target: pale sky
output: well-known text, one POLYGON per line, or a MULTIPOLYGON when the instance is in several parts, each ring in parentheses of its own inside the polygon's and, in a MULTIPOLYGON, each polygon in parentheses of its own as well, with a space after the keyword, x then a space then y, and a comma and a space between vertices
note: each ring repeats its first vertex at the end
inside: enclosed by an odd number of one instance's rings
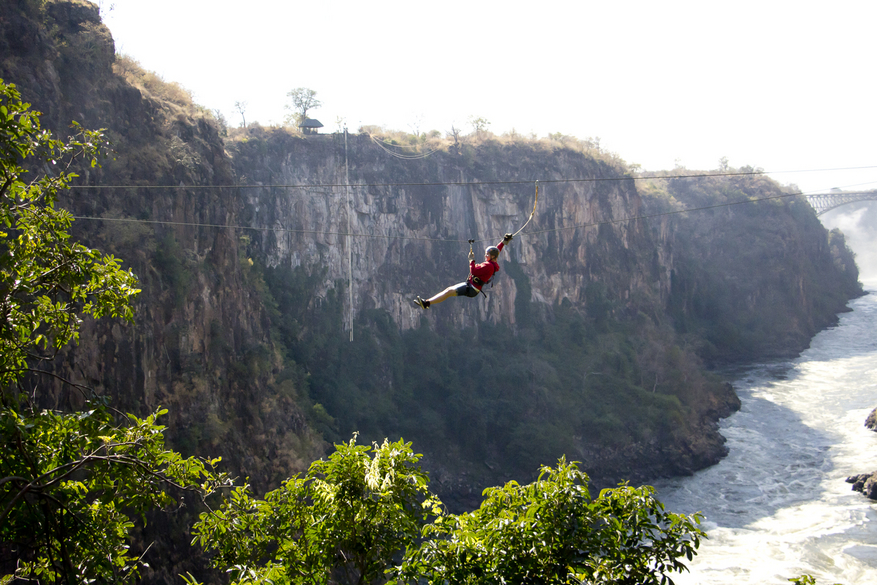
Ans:
POLYGON ((247 101, 246 119, 268 125, 283 122, 288 92, 300 86, 315 90, 323 106, 309 113, 332 132, 343 118, 352 132, 365 123, 403 131, 439 129, 444 135, 452 125, 470 132, 470 117, 484 117, 496 135, 513 129, 524 135, 560 132, 580 138, 599 137, 603 147, 648 170, 673 169, 677 162, 688 169, 711 170, 726 156, 731 166, 761 167, 782 183, 795 183, 806 192, 877 187, 877 115, 875 111, 875 0, 602 1, 540 0, 526 2, 483 0, 428 2, 405 1, 101 0, 105 21, 115 37, 116 50, 136 59, 142 66, 191 90, 197 103, 222 113, 233 127, 241 123, 233 104, 247 101), (855 171, 814 171, 851 167, 874 167, 855 171))

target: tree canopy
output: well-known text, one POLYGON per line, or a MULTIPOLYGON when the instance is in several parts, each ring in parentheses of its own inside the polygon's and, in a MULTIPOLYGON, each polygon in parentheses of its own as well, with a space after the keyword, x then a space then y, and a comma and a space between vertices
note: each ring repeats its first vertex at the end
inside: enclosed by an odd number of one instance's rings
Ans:
POLYGON ((650 487, 606 489, 593 501, 588 490, 588 476, 561 458, 556 468, 544 467, 537 481, 524 487, 515 482, 485 491, 485 500, 478 510, 458 515, 447 513, 437 497, 428 490, 428 480, 408 442, 386 442, 373 448, 357 445, 355 436, 348 444, 340 444, 327 460, 314 463, 305 477, 294 477, 261 500, 253 498, 246 486, 234 490, 217 512, 204 512, 193 530, 197 541, 211 553, 215 566, 231 572, 235 583, 280 583, 322 585, 334 582, 359 583, 559 583, 666 583, 670 572, 685 570, 683 559, 692 559, 704 534, 699 528, 699 515, 684 516, 666 512, 650 487))
POLYGON ((574 464, 561 459, 556 467, 543 467, 538 480, 523 486, 513 481, 504 486, 485 490, 485 501, 472 513, 442 517, 424 530, 424 543, 408 551, 398 573, 398 583, 416 583, 423 579, 428 583, 490 584, 517 583, 613 583, 660 584, 671 582, 668 573, 686 570, 684 559, 691 560, 705 534, 698 527, 701 518, 697 515, 686 516, 667 512, 649 487, 634 488, 626 485, 602 491, 593 501, 588 490, 589 477, 574 464))
POLYGON ((316 98, 316 91, 305 87, 299 87, 287 93, 291 101, 291 105, 287 105, 285 108, 293 112, 288 116, 287 121, 292 121, 298 126, 308 119, 308 111, 318 108, 322 105, 319 99, 316 98))
POLYGON ((392 566, 393 555, 416 542, 429 515, 438 513, 439 501, 427 490, 428 478, 418 465, 419 455, 412 453, 410 443, 385 441, 372 447, 357 445, 355 437, 346 444, 340 444, 328 459, 314 462, 304 477, 295 476, 260 500, 253 497, 248 485, 235 489, 216 512, 204 512, 193 530, 197 542, 212 553, 214 565, 231 572, 236 583, 256 582, 326 584, 339 577, 346 583, 370 583, 383 580, 384 575, 392 566))

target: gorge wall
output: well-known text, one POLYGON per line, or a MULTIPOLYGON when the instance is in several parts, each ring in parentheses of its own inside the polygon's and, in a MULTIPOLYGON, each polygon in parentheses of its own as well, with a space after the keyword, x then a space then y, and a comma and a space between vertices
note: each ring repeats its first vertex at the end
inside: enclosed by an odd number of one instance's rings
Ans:
MULTIPOLYGON (((854 260, 839 232, 826 232, 806 203, 759 175, 701 177, 636 177, 618 158, 572 140, 530 140, 481 134, 457 140, 402 137, 406 153, 436 150, 418 161, 391 156, 365 133, 304 137, 278 127, 228 131, 177 85, 162 81, 116 53, 96 6, 82 0, 14 0, 0 4, 0 79, 16 84, 49 129, 64 136, 72 119, 88 128, 104 128, 114 150, 97 169, 82 169, 80 183, 59 202, 76 216, 73 237, 123 259, 142 283, 134 325, 85 321, 80 342, 57 361, 55 373, 107 395, 115 407, 142 415, 166 406, 167 442, 187 454, 222 457, 227 469, 262 492, 298 472, 356 431, 363 442, 403 436, 422 452, 435 489, 455 510, 477 505, 482 488, 512 479, 523 481, 562 455, 580 462, 598 487, 685 473, 716 463, 726 451, 716 422, 740 406, 733 390, 703 366, 799 351, 860 292, 854 260), (468 276, 468 239, 476 239, 476 253, 523 225, 533 208, 536 180, 541 185, 535 217, 500 257, 501 270, 484 298, 452 299, 425 312, 411 303, 415 295, 428 296, 468 276), (354 342, 348 340, 350 310, 354 318, 354 342)), ((161 560, 147 580, 166 583, 200 562, 185 545, 187 510, 151 519, 143 537, 161 560)), ((77 408, 77 396, 55 378, 30 380, 47 408, 77 408)))
POLYGON ((837 322, 837 313, 846 310, 847 300, 864 294, 853 254, 838 230, 827 232, 803 197, 796 197, 797 189, 785 188, 747 167, 730 176, 684 176, 693 173, 683 170, 675 172, 676 178, 651 180, 642 187, 645 214, 660 214, 660 220, 649 222, 653 232, 672 258, 671 287, 665 307, 678 334, 698 345, 698 354, 710 363, 726 363, 798 354, 818 331, 837 322), (686 208, 698 211, 679 213, 686 208))
MULTIPOLYGON (((64 134, 70 119, 90 128, 106 128, 115 152, 99 169, 82 172, 82 185, 61 202, 78 216, 74 236, 125 259, 142 281, 135 326, 86 322, 80 345, 66 353, 59 372, 111 396, 118 407, 141 414, 165 405, 169 441, 187 453, 222 455, 229 467, 261 488, 276 484, 324 453, 328 443, 361 431, 367 439, 403 435, 414 439, 445 494, 472 493, 567 454, 604 482, 689 472, 717 461, 725 451, 715 422, 738 405, 732 391, 702 368, 701 359, 717 362, 799 350, 858 293, 856 268, 840 234, 827 234, 805 203, 791 199, 643 219, 631 218, 785 192, 765 177, 637 180, 612 156, 560 142, 472 136, 458 143, 442 142, 429 157, 408 161, 390 155, 364 134, 306 137, 281 129, 251 128, 230 140, 219 123, 178 89, 114 55, 112 38, 92 4, 79 0, 40 3, 18 0, 0 5, 0 77, 16 85, 54 131, 64 134), (502 270, 486 298, 454 300, 425 312, 411 303, 415 294, 427 296, 467 277, 468 238, 480 249, 521 226, 533 208, 535 180, 541 181, 537 215, 501 257, 502 270), (347 342, 348 284, 352 276, 355 343, 347 342), (348 269, 348 219, 353 267, 348 269)), ((76 406, 62 384, 40 381, 48 405, 76 406)))
POLYGON ((476 239, 476 261, 481 261, 484 248, 521 227, 533 211, 536 179, 541 183, 536 216, 504 252, 501 261, 514 263, 527 280, 528 295, 525 300, 549 307, 567 301, 587 311, 586 288, 596 282, 624 300, 646 296, 661 304, 670 288, 668 265, 663 267, 643 222, 617 220, 638 215, 641 201, 633 180, 608 163, 571 150, 524 143, 501 144, 493 140, 463 145, 455 152, 439 151, 424 159, 406 160, 391 156, 367 135, 351 135, 347 142, 350 183, 350 215, 348 211, 344 135, 296 137, 281 129, 251 131, 246 139, 229 145, 237 173, 249 187, 260 185, 294 185, 298 188, 241 188, 248 225, 269 227, 252 233, 257 252, 270 265, 326 267, 324 289, 350 278, 346 232, 350 220, 354 315, 366 309, 385 309, 402 329, 417 327, 422 316, 458 327, 480 322, 516 324, 515 304, 520 292, 516 278, 502 271, 485 298, 423 313, 412 301, 417 293, 425 298, 468 277, 468 239, 476 239))

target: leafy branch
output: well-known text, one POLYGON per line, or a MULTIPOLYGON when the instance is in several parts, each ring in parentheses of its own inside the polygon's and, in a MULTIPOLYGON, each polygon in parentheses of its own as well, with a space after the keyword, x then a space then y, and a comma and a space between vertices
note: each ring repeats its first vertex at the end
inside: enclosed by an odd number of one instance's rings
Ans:
POLYGON ((129 543, 134 517, 174 503, 174 493, 196 494, 201 502, 218 489, 233 485, 227 474, 215 472, 219 459, 185 458, 164 446, 164 427, 156 422, 166 411, 160 408, 144 419, 109 408, 107 398, 94 395, 94 391, 35 365, 48 363, 68 344, 77 342, 83 317, 133 319, 133 302, 139 292, 136 277, 119 260, 72 241, 68 232, 74 220, 69 212, 55 208, 59 193, 77 176, 71 170, 83 164, 94 167, 107 141, 102 131, 84 130, 74 123, 74 136, 62 142, 40 127, 38 115, 22 102, 15 87, 0 82, 0 541, 17 553, 18 561, 13 579, 46 582, 133 582, 146 554, 133 555, 129 543), (86 399, 84 410, 67 412, 41 409, 36 384, 30 397, 20 387, 26 374, 51 377, 79 390, 86 399), (23 178, 32 171, 36 176, 27 183, 23 178))

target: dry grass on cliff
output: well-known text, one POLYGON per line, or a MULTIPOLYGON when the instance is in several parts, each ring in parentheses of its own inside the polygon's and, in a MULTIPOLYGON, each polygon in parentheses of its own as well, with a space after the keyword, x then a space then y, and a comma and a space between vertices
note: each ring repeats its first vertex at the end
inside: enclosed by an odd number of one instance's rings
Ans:
POLYGON ((195 103, 191 92, 176 82, 168 82, 156 73, 145 69, 134 59, 126 55, 118 54, 112 67, 115 73, 122 77, 132 85, 155 99, 173 104, 186 113, 192 114, 201 110, 195 103))
MULTIPOLYGON (((402 155, 418 155, 433 151, 447 151, 455 146, 467 148, 519 146, 550 153, 564 150, 580 153, 592 159, 607 163, 625 172, 636 172, 640 165, 630 165, 617 154, 601 148, 599 138, 580 139, 573 136, 556 133, 540 138, 535 134, 523 135, 514 130, 498 135, 488 131, 476 131, 466 134, 457 131, 442 133, 436 129, 416 134, 375 125, 363 125, 358 130, 358 134, 366 134, 382 143, 388 149, 402 155)), ((251 138, 261 138, 268 131, 281 129, 295 135, 301 135, 298 129, 287 126, 275 126, 263 127, 257 122, 253 122, 246 128, 228 128, 228 139, 245 141, 251 138)))
POLYGON ((540 138, 535 134, 523 135, 514 130, 498 135, 488 131, 474 131, 468 134, 460 132, 448 132, 443 135, 437 129, 415 135, 407 132, 387 129, 381 126, 367 125, 359 128, 359 133, 366 133, 388 145, 408 150, 407 154, 415 154, 431 150, 447 150, 455 144, 477 148, 488 145, 511 146, 524 146, 544 151, 552 152, 560 150, 569 150, 583 154, 591 158, 606 162, 625 171, 637 170, 638 165, 630 165, 617 154, 601 148, 599 138, 579 139, 573 136, 556 133, 540 138))
POLYGON ((437 130, 415 134, 402 131, 392 130, 373 125, 366 125, 359 128, 359 134, 366 134, 390 147, 398 147, 400 154, 413 155, 434 150, 447 150, 453 143, 449 136, 444 136, 437 130))
MULTIPOLYGON (((499 136, 487 130, 475 131, 466 134, 456 129, 443 133, 437 130, 413 133, 389 129, 375 125, 363 125, 358 131, 369 135, 404 155, 415 155, 437 150, 448 151, 454 144, 472 147, 488 145, 508 146, 512 145, 525 146, 545 151, 569 150, 583 154, 588 157, 608 163, 625 171, 637 170, 638 165, 630 165, 617 154, 601 148, 599 138, 581 139, 557 132, 541 138, 534 134, 524 135, 513 129, 499 136)), ((191 92, 176 82, 168 82, 156 73, 145 69, 134 59, 126 55, 118 54, 113 65, 114 72, 145 93, 159 101, 175 106, 182 113, 192 116, 200 114, 215 117, 195 103, 191 92)), ((254 134, 264 134, 265 128, 257 122, 253 122, 246 128, 227 128, 227 138, 231 140, 248 140, 254 134)), ((288 133, 300 135, 298 128, 282 126, 288 133)), ((269 130, 281 126, 269 126, 269 130)))

